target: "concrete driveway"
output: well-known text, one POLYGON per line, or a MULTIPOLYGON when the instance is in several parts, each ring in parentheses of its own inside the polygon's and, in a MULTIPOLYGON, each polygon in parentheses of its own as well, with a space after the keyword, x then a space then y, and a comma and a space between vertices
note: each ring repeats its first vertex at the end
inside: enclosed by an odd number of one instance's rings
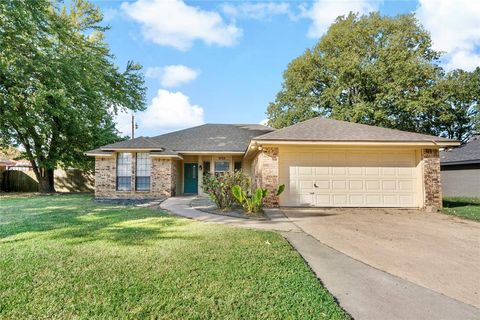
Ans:
POLYGON ((298 209, 282 208, 287 217, 304 231, 323 243, 360 261, 379 269, 473 306, 480 307, 480 223, 461 219, 437 213, 426 213, 415 210, 383 209, 298 209))

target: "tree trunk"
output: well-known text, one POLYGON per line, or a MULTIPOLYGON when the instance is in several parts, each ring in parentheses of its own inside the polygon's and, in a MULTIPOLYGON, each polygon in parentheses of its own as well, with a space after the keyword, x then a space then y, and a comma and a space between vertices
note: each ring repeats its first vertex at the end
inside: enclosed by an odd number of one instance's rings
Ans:
POLYGON ((42 193, 52 193, 57 191, 55 191, 54 180, 54 170, 52 169, 43 169, 41 174, 38 180, 39 180, 39 191, 42 193))

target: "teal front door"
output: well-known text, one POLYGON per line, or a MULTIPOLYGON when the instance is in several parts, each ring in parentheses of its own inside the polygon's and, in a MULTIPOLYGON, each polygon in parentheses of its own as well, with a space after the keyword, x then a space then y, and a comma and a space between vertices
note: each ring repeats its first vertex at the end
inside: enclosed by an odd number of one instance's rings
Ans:
POLYGON ((198 169, 197 164, 191 163, 185 163, 184 166, 184 193, 198 193, 198 169))

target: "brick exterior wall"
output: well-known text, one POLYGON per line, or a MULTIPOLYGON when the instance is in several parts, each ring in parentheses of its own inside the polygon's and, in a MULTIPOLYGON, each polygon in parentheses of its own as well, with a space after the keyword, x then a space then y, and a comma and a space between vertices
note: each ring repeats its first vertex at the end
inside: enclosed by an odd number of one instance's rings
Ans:
POLYGON ((132 157, 132 191, 116 191, 116 157, 96 157, 95 162, 95 197, 99 199, 106 199, 123 198, 128 199, 151 198, 156 198, 164 196, 174 196, 176 187, 177 161, 170 159, 151 158, 152 163, 151 172, 151 186, 150 191, 135 191, 135 156, 132 157))
POLYGON ((252 168, 253 188, 261 187, 267 189, 267 195, 264 201, 265 206, 270 208, 279 206, 279 197, 274 195, 279 183, 279 160, 278 156, 279 150, 275 147, 264 147, 256 156, 252 162, 252 168))
POLYGON ((424 194, 424 208, 428 211, 435 211, 442 208, 442 193, 440 173, 440 166, 439 149, 423 149, 422 152, 423 172, 424 194))

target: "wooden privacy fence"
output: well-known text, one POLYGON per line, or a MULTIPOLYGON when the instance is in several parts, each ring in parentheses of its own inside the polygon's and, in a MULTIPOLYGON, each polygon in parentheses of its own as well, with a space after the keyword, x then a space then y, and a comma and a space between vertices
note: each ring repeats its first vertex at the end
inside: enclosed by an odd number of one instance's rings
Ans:
MULTIPOLYGON (((93 173, 83 171, 75 169, 67 169, 65 170, 55 170, 54 174, 55 188, 57 192, 92 192, 94 189, 94 177, 93 173)), ((38 182, 33 171, 18 171, 10 170, 1 172, 0 186, 2 191, 11 192, 38 192, 38 182)))

